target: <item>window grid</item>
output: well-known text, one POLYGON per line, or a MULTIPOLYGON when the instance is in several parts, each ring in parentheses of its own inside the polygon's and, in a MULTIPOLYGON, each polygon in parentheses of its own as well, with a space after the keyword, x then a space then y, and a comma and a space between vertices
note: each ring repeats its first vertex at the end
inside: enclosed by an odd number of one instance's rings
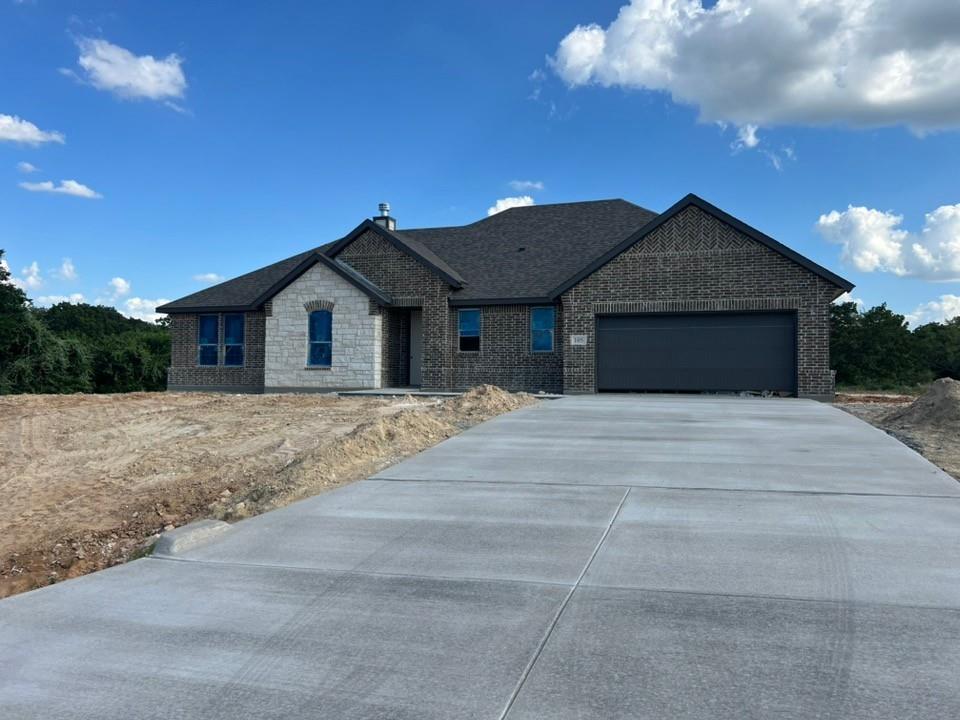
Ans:
POLYGON ((214 314, 205 314, 198 317, 198 340, 197 363, 201 366, 215 366, 219 364, 219 316, 214 314))
POLYGON ((555 348, 555 307, 549 306, 547 307, 536 307, 531 309, 530 321, 531 333, 531 351, 535 353, 544 353, 553 352, 555 348))
POLYGON ((308 313, 308 350, 307 365, 311 367, 330 367, 332 363, 332 313, 328 310, 319 310, 308 313))
POLYGON ((459 341, 458 348, 460 352, 479 352, 481 340, 481 313, 479 309, 461 309, 458 313, 458 329, 459 341))

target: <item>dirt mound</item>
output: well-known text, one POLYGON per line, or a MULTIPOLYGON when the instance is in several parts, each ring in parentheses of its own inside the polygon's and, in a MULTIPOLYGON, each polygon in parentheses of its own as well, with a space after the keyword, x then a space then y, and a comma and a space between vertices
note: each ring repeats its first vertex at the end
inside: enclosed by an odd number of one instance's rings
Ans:
POLYGON ((518 409, 533 404, 538 401, 533 396, 526 393, 511 393, 492 385, 480 385, 458 396, 445 401, 442 408, 450 414, 476 421, 487 419, 496 415, 518 409))
POLYGON ((933 382, 925 394, 905 408, 896 410, 885 418, 884 422, 893 427, 904 428, 919 427, 960 430, 960 382, 949 378, 943 378, 933 382))

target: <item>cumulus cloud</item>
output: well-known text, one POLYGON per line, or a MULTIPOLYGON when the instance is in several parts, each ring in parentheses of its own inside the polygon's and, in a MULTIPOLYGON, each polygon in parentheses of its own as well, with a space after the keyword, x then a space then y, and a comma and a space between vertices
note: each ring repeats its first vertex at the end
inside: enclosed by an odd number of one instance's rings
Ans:
POLYGON ((40 169, 28 162, 22 161, 17 163, 17 168, 21 173, 28 174, 38 171, 40 169))
POLYGON ((122 314, 128 317, 154 323, 164 317, 164 315, 156 312, 156 307, 170 302, 170 300, 161 298, 157 299, 149 299, 134 297, 126 300, 123 304, 117 308, 122 314))
POLYGON ((702 121, 748 126, 844 124, 855 127, 874 127, 904 124, 916 132, 960 127, 960 4, 953 0, 723 0, 706 9, 700 0, 632 0, 605 29, 598 24, 578 25, 562 39, 548 64, 571 87, 593 84, 659 91, 669 94, 675 102, 697 107, 702 121))
POLYGON ((77 279, 78 275, 74 264, 70 258, 64 258, 58 270, 54 273, 57 278, 64 280, 72 281, 77 279))
POLYGON ((115 277, 110 280, 109 284, 111 289, 111 297, 114 301, 129 294, 131 290, 131 283, 122 277, 115 277))
POLYGON ((42 130, 33 123, 15 116, 0 114, 0 141, 5 141, 31 145, 38 145, 50 142, 63 144, 66 140, 61 132, 42 130))
POLYGON ((542 181, 522 180, 511 180, 508 184, 515 192, 525 192, 544 191, 544 184, 542 181))
POLYGON ((103 196, 91 188, 70 178, 69 180, 61 180, 59 184, 55 184, 51 181, 33 182, 23 182, 19 183, 20 187, 31 192, 40 192, 69 195, 89 199, 99 199, 103 196))
POLYGON ((37 305, 47 307, 62 303, 80 304, 86 302, 85 297, 82 293, 74 293, 69 295, 46 295, 35 298, 34 303, 37 305))
POLYGON ((491 216, 506 210, 517 207, 531 206, 535 204, 534 199, 528 195, 522 195, 524 196, 509 197, 498 199, 492 207, 488 208, 487 215, 491 216))
MULTIPOLYGON (((61 70, 66 74, 76 77, 98 89, 107 91, 125 99, 146 99, 169 102, 183 97, 188 85, 182 67, 183 59, 174 53, 159 59, 149 55, 138 56, 126 49, 102 39, 81 38, 76 41, 80 51, 78 62, 80 73, 67 69, 61 70)), ((174 109, 183 110, 173 102, 174 109)))
POLYGON ((909 276, 938 281, 960 281, 960 204, 942 206, 926 214, 922 231, 914 234, 902 228, 903 216, 886 211, 850 206, 844 211, 833 211, 820 217, 815 227, 827 241, 841 246, 841 258, 843 262, 863 272, 887 272, 900 276, 909 276))
MULTIPOLYGON (((11 275, 9 283, 25 291, 38 289, 43 286, 40 268, 37 261, 33 261, 30 265, 22 269, 19 277, 11 275)), ((9 272, 9 267, 5 261, 2 261, 5 269, 9 272)))
POLYGON ((222 282, 224 277, 216 273, 211 272, 209 273, 202 273, 193 275, 193 280, 199 282, 210 284, 222 282))
POLYGON ((938 300, 931 301, 920 305, 911 313, 906 316, 908 323, 914 327, 933 322, 945 322, 960 317, 960 296, 952 294, 945 294, 940 296, 938 300))

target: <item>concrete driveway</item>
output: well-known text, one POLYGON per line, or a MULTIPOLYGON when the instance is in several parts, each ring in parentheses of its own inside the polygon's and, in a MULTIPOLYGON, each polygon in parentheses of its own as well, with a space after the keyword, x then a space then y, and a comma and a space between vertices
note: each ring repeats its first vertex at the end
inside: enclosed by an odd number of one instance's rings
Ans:
POLYGON ((0 602, 0 718, 331 718, 336 719, 581 718, 820 718, 960 718, 960 484, 878 430, 829 406, 798 400, 643 396, 587 396, 551 401, 495 419, 365 481, 244 522, 195 549, 140 561, 0 602))

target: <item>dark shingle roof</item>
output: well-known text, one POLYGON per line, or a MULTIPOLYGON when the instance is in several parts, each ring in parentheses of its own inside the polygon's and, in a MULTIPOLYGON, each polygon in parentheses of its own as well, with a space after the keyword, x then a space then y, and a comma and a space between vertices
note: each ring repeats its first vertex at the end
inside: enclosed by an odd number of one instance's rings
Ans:
POLYGON ((403 238, 418 241, 442 258, 466 279, 466 286, 453 294, 453 301, 532 298, 545 298, 552 290, 583 267, 655 217, 655 213, 623 200, 605 200, 512 208, 466 226, 404 230, 396 231, 403 238))
MULTIPOLYGON (((367 220, 340 240, 300 254, 159 307, 159 312, 187 312, 201 310, 254 309, 318 260, 313 256, 317 251, 332 259, 352 240, 370 229, 379 233, 405 253, 411 255, 455 288, 450 301, 455 304, 532 301, 549 301, 688 206, 695 205, 770 248, 848 291, 852 284, 694 195, 689 195, 660 215, 621 199, 593 201, 513 208, 465 226, 388 231, 367 220)), ((381 302, 387 302, 390 296, 341 262, 335 261, 335 269, 381 302)))
MULTIPOLYGON (((464 282, 465 287, 455 292, 454 297, 467 300, 544 297, 555 287, 655 216, 653 212, 623 200, 601 200, 514 208, 465 226, 404 230, 393 233, 413 251, 445 273, 464 282)), ((267 298, 262 297, 306 262, 315 251, 326 252, 342 241, 336 241, 291 257, 184 297, 158 308, 159 312, 185 312, 202 310, 250 309, 267 298)))

